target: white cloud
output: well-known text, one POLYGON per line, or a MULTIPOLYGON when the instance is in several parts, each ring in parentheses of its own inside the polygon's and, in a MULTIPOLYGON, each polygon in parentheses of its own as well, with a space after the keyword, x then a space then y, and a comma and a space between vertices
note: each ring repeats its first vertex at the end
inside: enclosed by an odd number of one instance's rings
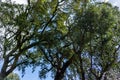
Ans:
MULTIPOLYGON (((11 1, 16 3, 19 4, 27 4, 27 0, 11 0, 11 1)), ((7 0, 2 0, 3 2, 7 0)))
POLYGON ((118 6, 120 9, 120 0, 109 0, 109 2, 115 6, 118 6))
POLYGON ((27 0, 10 0, 16 3, 23 4, 27 4, 27 0))

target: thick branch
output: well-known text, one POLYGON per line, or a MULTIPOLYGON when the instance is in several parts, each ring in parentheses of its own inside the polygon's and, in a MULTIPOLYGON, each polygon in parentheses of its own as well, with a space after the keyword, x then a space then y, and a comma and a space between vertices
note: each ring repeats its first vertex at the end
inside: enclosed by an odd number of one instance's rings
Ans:
MULTIPOLYGON (((71 58, 65 63, 64 63, 62 68, 61 69, 57 69, 56 76, 55 74, 55 79, 53 80, 62 80, 64 76, 64 74, 66 70, 70 65, 70 63, 71 65, 74 58, 75 54, 73 54, 71 58)), ((59 66, 59 65, 58 64, 58 66, 59 66)))

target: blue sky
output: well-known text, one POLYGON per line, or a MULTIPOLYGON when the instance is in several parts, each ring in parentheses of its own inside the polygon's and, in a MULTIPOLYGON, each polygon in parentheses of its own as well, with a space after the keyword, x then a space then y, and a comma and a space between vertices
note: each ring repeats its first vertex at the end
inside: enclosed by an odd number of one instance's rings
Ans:
MULTIPOLYGON (((40 80, 38 73, 39 73, 40 69, 40 67, 36 68, 36 71, 32 73, 32 69, 31 68, 27 68, 26 71, 25 75, 24 76, 23 78, 22 75, 20 71, 16 70, 14 72, 18 74, 19 74, 19 75, 21 79, 22 80, 40 80)), ((51 78, 51 74, 49 73, 48 72, 47 77, 46 79, 42 79, 45 80, 54 80, 51 78)))
MULTIPOLYGON (((40 69, 40 67, 38 67, 34 70, 36 71, 32 73, 32 68, 28 67, 29 68, 26 68, 25 74, 22 78, 22 72, 17 70, 18 69, 14 70, 14 73, 17 73, 19 76, 21 80, 41 80, 39 77, 39 74, 38 76, 40 69)), ((41 79, 44 80, 54 80, 51 78, 51 74, 49 72, 46 77, 48 78, 44 79, 41 79)))
MULTIPOLYGON (((21 75, 22 76, 20 71, 17 70, 17 68, 14 72, 18 74, 19 74, 19 75, 21 78, 21 80, 40 80, 39 76, 38 78, 38 73, 40 69, 38 67, 34 73, 32 73, 32 69, 31 68, 27 68, 26 71, 26 73, 22 79, 21 75)), ((119 6, 120 8, 120 0, 109 0, 109 2, 113 4, 115 6, 119 6)), ((15 3, 25 4, 28 2, 25 0, 11 0, 13 1, 17 2, 15 3)), ((48 74, 48 77, 44 80, 52 80, 50 76, 50 74, 48 74)), ((98 0, 101 1, 105 1, 103 0, 98 0)), ((4 1, 5 0, 3 0, 3 1, 4 1)))

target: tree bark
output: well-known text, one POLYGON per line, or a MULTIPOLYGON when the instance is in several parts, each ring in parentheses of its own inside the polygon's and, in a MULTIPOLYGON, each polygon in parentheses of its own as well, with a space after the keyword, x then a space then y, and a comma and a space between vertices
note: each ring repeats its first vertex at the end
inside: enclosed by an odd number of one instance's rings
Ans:
POLYGON ((1 76, 0 75, 0 80, 4 80, 5 79, 1 76))
POLYGON ((0 80, 5 80, 3 79, 7 76, 5 75, 0 73, 0 80))
POLYGON ((64 71, 63 73, 59 71, 58 72, 57 70, 56 75, 54 80, 62 80, 62 79, 64 76, 64 71))
MULTIPOLYGON (((79 61, 80 59, 80 63, 81 75, 81 80, 85 80, 85 73, 83 67, 83 61, 80 54, 79 61)), ((79 55, 78 54, 78 56, 79 56, 79 55)))

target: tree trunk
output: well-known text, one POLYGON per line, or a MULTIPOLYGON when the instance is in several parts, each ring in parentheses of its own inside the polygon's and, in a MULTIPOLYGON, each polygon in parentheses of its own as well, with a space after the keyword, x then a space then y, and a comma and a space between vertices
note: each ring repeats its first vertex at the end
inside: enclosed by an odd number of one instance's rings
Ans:
POLYGON ((64 76, 64 71, 63 73, 58 71, 57 70, 55 77, 55 79, 53 80, 62 80, 64 76))
MULTIPOLYGON (((81 80, 85 80, 85 73, 83 67, 83 63, 82 56, 80 54, 79 61, 80 59, 80 63, 81 75, 81 80)), ((78 55, 79 57, 79 54, 78 55)))
POLYGON ((1 76, 0 75, 0 80, 4 80, 5 79, 1 76))
MULTIPOLYGON (((74 55, 72 55, 72 57, 65 63, 64 63, 62 68, 61 69, 57 69, 56 76, 55 74, 55 79, 53 80, 62 80, 64 78, 64 74, 66 70, 72 62, 74 57, 74 55)), ((58 66, 59 66, 59 65, 58 64, 58 66)))
POLYGON ((5 75, 0 73, 0 80, 4 80, 5 76, 5 75))

